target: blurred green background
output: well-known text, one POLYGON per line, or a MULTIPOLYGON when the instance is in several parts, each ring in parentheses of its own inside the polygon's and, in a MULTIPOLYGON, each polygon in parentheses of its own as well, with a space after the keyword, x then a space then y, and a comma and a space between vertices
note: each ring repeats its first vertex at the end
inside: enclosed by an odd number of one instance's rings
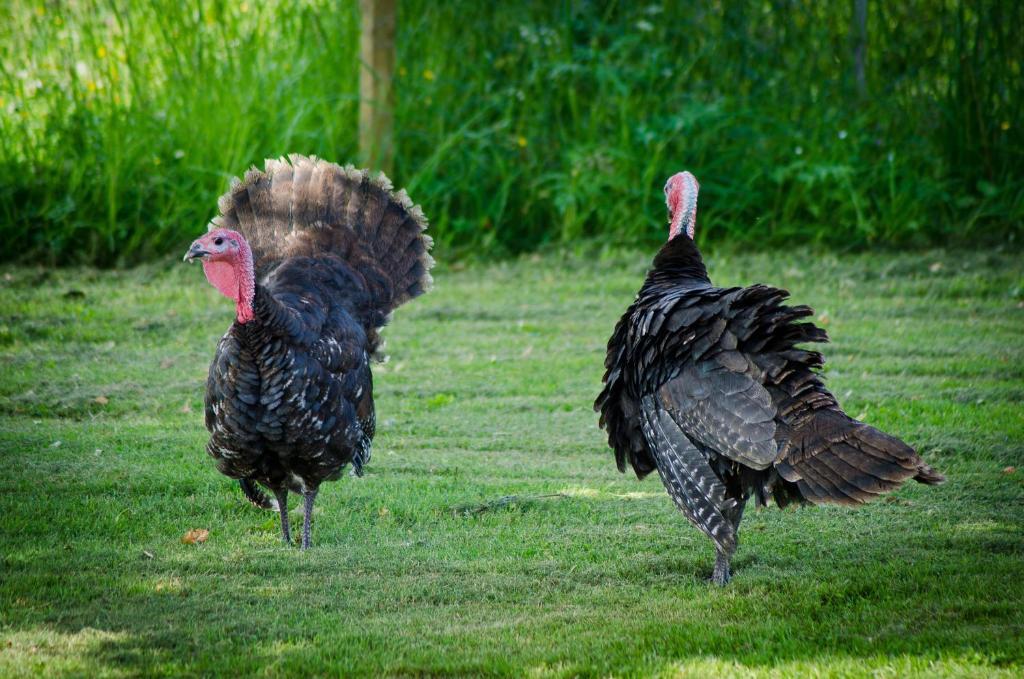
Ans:
MULTIPOLYGON (((915 0, 903 2, 868 0, 864 79, 857 79, 855 2, 507 2, 400 0, 398 44, 395 181, 424 206, 443 257, 500 256, 554 244, 649 245, 664 238, 663 180, 672 172, 690 168, 702 182, 699 240, 757 248, 808 245, 839 249, 941 245, 1018 247, 1024 228, 1024 132, 1021 75, 1024 53, 1024 3, 1005 1, 915 0)), ((127 264, 179 252, 205 226, 230 179, 264 158, 298 151, 343 163, 356 161, 359 16, 357 2, 107 0, 35 2, 15 0, 0 4, 0 225, 4 258, 47 263, 127 264)))

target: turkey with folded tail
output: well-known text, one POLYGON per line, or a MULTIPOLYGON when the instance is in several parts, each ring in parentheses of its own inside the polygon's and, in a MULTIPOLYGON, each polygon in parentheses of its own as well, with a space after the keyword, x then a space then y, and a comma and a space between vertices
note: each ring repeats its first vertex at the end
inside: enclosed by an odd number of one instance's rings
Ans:
POLYGON ((637 298, 619 320, 608 343, 603 389, 595 403, 621 472, 629 462, 639 479, 656 469, 679 510, 714 542, 717 554, 712 580, 723 585, 730 579, 729 562, 736 548, 738 527, 748 498, 763 505, 770 496, 780 507, 793 502, 861 504, 912 479, 931 485, 945 480, 902 441, 845 415, 817 371, 825 361, 819 352, 796 348, 799 343, 828 341, 825 331, 800 319, 813 314, 808 306, 786 306, 787 291, 762 285, 728 288, 713 287, 694 241, 698 184, 692 173, 682 172, 670 178, 664 187, 670 216, 669 239, 658 253, 637 298))
POLYGON ((267 160, 263 172, 253 168, 219 200, 220 215, 213 220, 207 234, 193 242, 184 259, 200 259, 208 282, 235 302, 236 319, 218 345, 207 382, 205 420, 211 435, 207 448, 222 473, 238 480, 246 497, 260 508, 279 509, 284 542, 291 543, 287 503, 288 490, 304 497, 303 549, 309 547, 313 503, 322 481, 337 479, 349 463, 359 476, 369 459, 376 426, 370 362, 380 343, 379 331, 395 308, 430 288, 431 244, 422 212, 403 191, 393 192, 386 177, 308 157, 267 160), (277 500, 270 499, 259 486, 272 490, 277 500))

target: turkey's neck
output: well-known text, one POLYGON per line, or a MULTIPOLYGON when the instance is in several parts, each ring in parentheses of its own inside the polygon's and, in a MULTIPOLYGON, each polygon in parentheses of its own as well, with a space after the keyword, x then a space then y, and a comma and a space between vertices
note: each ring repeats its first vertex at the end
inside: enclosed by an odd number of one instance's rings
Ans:
POLYGON ((236 318, 239 323, 245 324, 255 318, 253 307, 255 295, 255 278, 252 254, 248 245, 243 242, 239 263, 237 268, 238 276, 238 291, 236 299, 236 318))
POLYGON ((700 287, 704 285, 710 285, 710 280, 700 253, 695 244, 686 234, 680 234, 666 242, 656 256, 653 262, 653 267, 648 275, 648 280, 652 282, 685 283, 700 287))
POLYGON ((684 235, 692 241, 695 234, 696 204, 696 193, 684 195, 683 200, 688 202, 676 210, 670 223, 670 239, 675 240, 679 235, 684 235))

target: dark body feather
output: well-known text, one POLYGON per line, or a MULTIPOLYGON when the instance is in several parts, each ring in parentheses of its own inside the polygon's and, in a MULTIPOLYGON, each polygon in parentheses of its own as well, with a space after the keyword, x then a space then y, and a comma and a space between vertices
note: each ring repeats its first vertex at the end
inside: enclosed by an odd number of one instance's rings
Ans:
POLYGON ((932 484, 943 481, 906 443, 846 416, 816 370, 824 363, 820 352, 797 348, 800 343, 828 341, 824 330, 801 320, 814 312, 807 306, 786 306, 787 291, 761 285, 742 288, 714 288, 694 242, 683 234, 668 241, 659 252, 636 299, 617 324, 608 345, 604 387, 595 404, 621 472, 629 465, 640 478, 657 469, 671 496, 686 517, 714 541, 719 556, 714 579, 722 584, 729 578, 728 561, 735 549, 739 522, 748 498, 764 504, 771 496, 780 507, 792 502, 860 504, 895 488, 909 478, 932 484))
MULTIPOLYGON (((220 200, 221 214, 211 225, 240 231, 253 251, 256 283, 252 322, 235 322, 220 341, 209 372, 206 396, 206 425, 211 434, 207 449, 222 473, 240 480, 243 491, 254 504, 268 508, 275 506, 255 483, 273 490, 282 506, 289 490, 307 496, 308 508, 321 482, 338 478, 349 463, 359 475, 370 458, 375 419, 370 362, 379 345, 378 332, 394 308, 429 288, 430 244, 423 215, 402 192, 395 195, 384 177, 306 157, 292 156, 289 161, 267 161, 265 172, 252 170, 220 200)), ((288 540, 287 516, 283 513, 285 536, 288 540)))

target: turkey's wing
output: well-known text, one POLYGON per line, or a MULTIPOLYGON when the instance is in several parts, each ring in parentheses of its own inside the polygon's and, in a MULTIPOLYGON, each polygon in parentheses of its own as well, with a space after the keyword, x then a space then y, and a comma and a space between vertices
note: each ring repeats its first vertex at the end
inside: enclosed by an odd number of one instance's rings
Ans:
POLYGON ((761 383, 754 367, 738 351, 725 351, 701 361, 687 363, 677 376, 664 383, 657 391, 657 399, 689 437, 721 455, 754 469, 765 469, 775 460, 778 450, 775 421, 776 409, 768 392, 761 383))

